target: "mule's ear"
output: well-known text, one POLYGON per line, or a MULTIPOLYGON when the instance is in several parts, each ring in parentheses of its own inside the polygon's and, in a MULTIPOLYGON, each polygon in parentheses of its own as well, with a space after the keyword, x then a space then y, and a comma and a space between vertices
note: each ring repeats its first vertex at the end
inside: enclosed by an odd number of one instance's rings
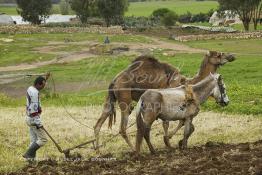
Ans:
POLYGON ((222 81, 223 79, 222 75, 221 74, 217 74, 220 75, 218 77, 218 81, 222 81))
POLYGON ((182 76, 181 75, 180 84, 184 85, 185 83, 186 85, 186 77, 182 76))

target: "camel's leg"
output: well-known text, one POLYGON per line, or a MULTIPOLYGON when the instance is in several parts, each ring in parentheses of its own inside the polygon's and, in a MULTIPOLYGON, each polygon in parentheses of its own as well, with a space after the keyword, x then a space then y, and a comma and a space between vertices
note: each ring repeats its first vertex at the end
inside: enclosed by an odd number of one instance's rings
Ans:
POLYGON ((194 131, 194 127, 192 123, 192 119, 191 118, 187 118, 189 119, 186 119, 184 125, 185 123, 184 133, 184 137, 183 139, 179 141, 179 147, 180 149, 184 149, 188 147, 187 146, 188 139, 193 132, 194 131))
POLYGON ((126 142, 130 147, 134 152, 134 148, 130 141, 126 132, 128 123, 129 113, 130 112, 122 111, 121 114, 121 121, 120 128, 120 132, 119 132, 126 142))
POLYGON ((131 96, 131 92, 126 91, 122 91, 118 94, 119 96, 119 105, 121 112, 121 117, 120 130, 119 132, 126 142, 134 152, 135 150, 129 139, 129 138, 126 132, 128 123, 128 120, 130 112, 131 103, 132 101, 131 96))
POLYGON ((163 121, 162 125, 164 130, 164 142, 166 146, 166 147, 171 148, 172 148, 170 143, 169 140, 168 130, 169 126, 169 121, 163 121))
POLYGON ((170 140, 177 132, 184 124, 184 120, 180 120, 178 126, 174 129, 176 130, 171 131, 168 136, 170 140))
POLYGON ((108 104, 107 101, 104 105, 102 114, 101 115, 96 124, 94 128, 94 130, 96 141, 96 149, 100 148, 99 147, 99 134, 102 126, 105 121, 109 116, 111 113, 110 108, 110 104, 108 104))

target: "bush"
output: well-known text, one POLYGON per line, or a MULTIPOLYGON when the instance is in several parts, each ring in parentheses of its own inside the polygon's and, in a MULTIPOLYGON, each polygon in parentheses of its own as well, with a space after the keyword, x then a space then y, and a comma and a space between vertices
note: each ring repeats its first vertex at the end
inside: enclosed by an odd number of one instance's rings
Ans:
POLYGON ((186 12, 188 13, 179 16, 178 21, 181 23, 190 23, 191 22, 192 14, 190 12, 186 12))
POLYGON ((193 15, 191 22, 193 23, 196 22, 208 22, 209 20, 209 19, 208 15, 203 13, 198 13, 200 14, 193 15))
POLYGON ((172 11, 167 8, 160 8, 158 9, 153 11, 151 16, 156 18, 160 18, 164 17, 165 14, 170 12, 172 11))
POLYGON ((169 26, 174 26, 177 20, 178 20, 178 16, 175 12, 171 11, 169 12, 168 12, 165 14, 164 15, 161 20, 161 21, 164 25, 168 27, 169 26))
POLYGON ((206 13, 201 13, 193 15, 189 12, 188 12, 185 14, 181 15, 178 17, 178 21, 181 23, 187 23, 202 22, 208 22, 211 16, 213 15, 214 11, 212 8, 210 11, 205 14, 206 13))
POLYGON ((156 18, 150 17, 137 17, 131 16, 133 17, 125 17, 124 20, 124 27, 131 28, 136 28, 141 30, 155 26, 160 25, 160 21, 156 18))

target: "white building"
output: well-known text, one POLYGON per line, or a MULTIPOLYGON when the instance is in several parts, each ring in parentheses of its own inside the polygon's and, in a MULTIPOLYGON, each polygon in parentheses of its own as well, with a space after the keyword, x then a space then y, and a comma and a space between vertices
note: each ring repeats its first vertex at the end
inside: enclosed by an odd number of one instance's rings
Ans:
POLYGON ((212 16, 210 18, 209 23, 213 25, 213 26, 228 25, 233 24, 237 24, 242 23, 242 22, 239 17, 238 15, 232 15, 231 11, 226 11, 225 10, 224 15, 220 16, 217 11, 215 12, 214 12, 212 16))
POLYGON ((3 24, 14 24, 14 22, 11 16, 4 14, 0 14, 0 25, 3 24))

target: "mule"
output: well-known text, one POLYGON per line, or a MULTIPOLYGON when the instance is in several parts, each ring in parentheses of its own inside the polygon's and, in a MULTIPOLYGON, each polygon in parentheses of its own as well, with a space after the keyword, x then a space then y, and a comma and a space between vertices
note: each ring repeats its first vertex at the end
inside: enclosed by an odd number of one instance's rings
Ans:
MULTIPOLYGON (((179 120, 180 122, 179 126, 185 125, 184 132, 184 138, 179 141, 179 148, 183 149, 187 147, 187 141, 190 136, 194 131, 194 126, 192 123, 193 118, 199 113, 200 109, 200 105, 205 102, 208 98, 210 96, 214 97, 217 103, 223 106, 228 105, 229 99, 226 92, 226 88, 223 82, 222 76, 218 74, 211 74, 203 80, 198 83, 194 85, 190 85, 182 86, 176 88, 162 89, 151 89, 146 91, 141 97, 138 103, 137 108, 136 120, 137 124, 136 151, 139 154, 142 141, 144 136, 151 153, 156 153, 150 141, 150 132, 151 126, 155 120, 159 118, 164 121, 174 121, 179 120)), ((165 132, 166 137, 168 133, 165 132)))

